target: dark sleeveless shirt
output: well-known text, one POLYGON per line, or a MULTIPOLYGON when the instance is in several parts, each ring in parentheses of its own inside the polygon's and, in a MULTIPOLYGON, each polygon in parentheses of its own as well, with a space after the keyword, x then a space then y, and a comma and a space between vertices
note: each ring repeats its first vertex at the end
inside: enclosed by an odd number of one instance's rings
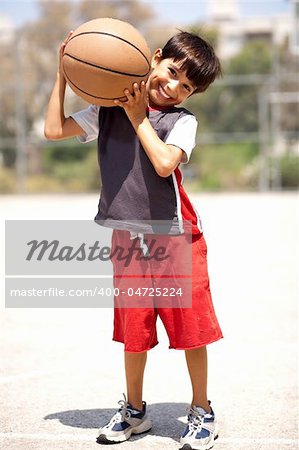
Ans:
MULTIPOLYGON (((178 218, 177 203, 177 196, 172 175, 164 178, 158 175, 142 146, 134 129, 123 108, 119 107, 100 107, 99 113, 98 158, 102 184, 97 216, 95 218, 96 222, 107 227, 141 233, 152 233, 157 232, 149 221, 157 221, 164 227, 162 233, 174 235, 182 233, 178 218)), ((147 114, 151 124, 161 140, 165 142, 176 122, 184 115, 192 115, 185 108, 173 108, 165 110, 149 110, 147 114)))

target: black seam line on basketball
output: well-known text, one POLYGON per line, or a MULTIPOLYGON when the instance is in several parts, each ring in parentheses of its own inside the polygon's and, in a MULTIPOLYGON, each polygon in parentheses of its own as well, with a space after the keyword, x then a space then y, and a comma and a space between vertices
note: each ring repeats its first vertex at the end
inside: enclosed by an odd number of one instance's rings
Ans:
POLYGON ((127 40, 125 39, 110 33, 105 32, 101 32, 91 31, 89 32, 83 32, 76 35, 70 38, 70 40, 74 39, 78 36, 88 34, 99 34, 113 37, 127 43, 128 44, 136 49, 145 59, 150 69, 150 63, 147 58, 145 54, 136 46, 127 40))
POLYGON ((116 100, 120 99, 125 98, 125 96, 117 97, 112 97, 112 98, 96 96, 85 91, 80 88, 75 84, 71 81, 67 74, 64 71, 64 74, 68 81, 70 83, 77 89, 81 92, 91 97, 99 99, 108 100, 116 100))
POLYGON ((144 74, 132 74, 124 72, 106 68, 98 65, 81 60, 81 59, 69 54, 70 53, 64 53, 65 54, 62 56, 67 56, 79 62, 96 68, 113 73, 114 73, 127 76, 136 77, 142 78, 148 75, 149 71, 144 74))

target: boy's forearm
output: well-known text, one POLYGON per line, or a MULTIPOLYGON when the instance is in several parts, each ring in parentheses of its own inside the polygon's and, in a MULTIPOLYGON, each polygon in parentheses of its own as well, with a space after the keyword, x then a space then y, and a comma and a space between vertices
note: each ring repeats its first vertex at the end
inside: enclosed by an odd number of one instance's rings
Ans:
POLYGON ((64 108, 64 102, 66 86, 66 82, 64 77, 58 72, 56 79, 49 102, 48 107, 45 123, 45 136, 50 139, 55 139, 61 132, 63 125, 65 121, 64 108))
POLYGON ((177 153, 174 154, 171 147, 164 143, 158 136, 152 126, 148 118, 146 117, 139 120, 132 121, 132 124, 144 149, 146 153, 153 165, 156 171, 160 176, 165 177, 169 176, 173 171, 178 164, 180 160, 180 155, 177 153))

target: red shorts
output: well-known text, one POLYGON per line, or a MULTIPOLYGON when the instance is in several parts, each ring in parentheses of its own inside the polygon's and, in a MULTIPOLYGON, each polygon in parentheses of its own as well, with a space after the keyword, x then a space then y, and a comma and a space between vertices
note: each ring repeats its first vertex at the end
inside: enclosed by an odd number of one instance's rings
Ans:
MULTIPOLYGON (((143 352, 155 347, 158 343, 156 326, 157 316, 161 318, 169 339, 169 348, 185 350, 204 346, 222 338, 222 333, 213 306, 210 290, 207 266, 207 248, 203 234, 192 236, 190 261, 192 266, 192 277, 189 276, 190 296, 191 301, 189 305, 169 307, 169 302, 165 308, 160 300, 156 302, 151 299, 143 299, 145 307, 114 307, 114 327, 113 340, 124 343, 126 352, 143 352)), ((113 230, 111 253, 117 248, 132 245, 129 231, 113 230)), ((128 271, 124 272, 123 268, 119 269, 119 263, 111 257, 114 268, 114 286, 117 288, 127 280, 127 285, 132 286, 132 272, 128 275, 128 271)), ((153 280, 151 276, 144 275, 142 279, 142 286, 153 286, 153 280)), ((144 239, 149 242, 153 235, 145 235, 144 239)), ((140 286, 140 279, 134 281, 133 286, 140 286)), ((165 280, 161 278, 159 285, 165 287, 165 280)), ((147 264, 144 261, 137 264, 147 264)), ((120 301, 119 296, 116 301, 120 301)))

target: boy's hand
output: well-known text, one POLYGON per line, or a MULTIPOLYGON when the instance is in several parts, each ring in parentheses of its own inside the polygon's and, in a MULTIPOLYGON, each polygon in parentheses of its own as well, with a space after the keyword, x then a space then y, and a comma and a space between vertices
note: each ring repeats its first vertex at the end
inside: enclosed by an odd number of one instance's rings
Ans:
POLYGON ((62 44, 60 45, 59 50, 59 72, 62 76, 63 75, 62 64, 62 59, 65 47, 67 43, 70 39, 73 33, 73 30, 71 30, 68 34, 66 38, 64 40, 62 44))
POLYGON ((114 100, 115 105, 122 107, 125 110, 128 117, 134 127, 141 123, 146 117, 146 109, 148 105, 148 96, 146 90, 146 85, 144 81, 142 81, 139 88, 137 83, 133 83, 133 94, 131 94, 127 88, 124 93, 127 98, 127 101, 114 100))

